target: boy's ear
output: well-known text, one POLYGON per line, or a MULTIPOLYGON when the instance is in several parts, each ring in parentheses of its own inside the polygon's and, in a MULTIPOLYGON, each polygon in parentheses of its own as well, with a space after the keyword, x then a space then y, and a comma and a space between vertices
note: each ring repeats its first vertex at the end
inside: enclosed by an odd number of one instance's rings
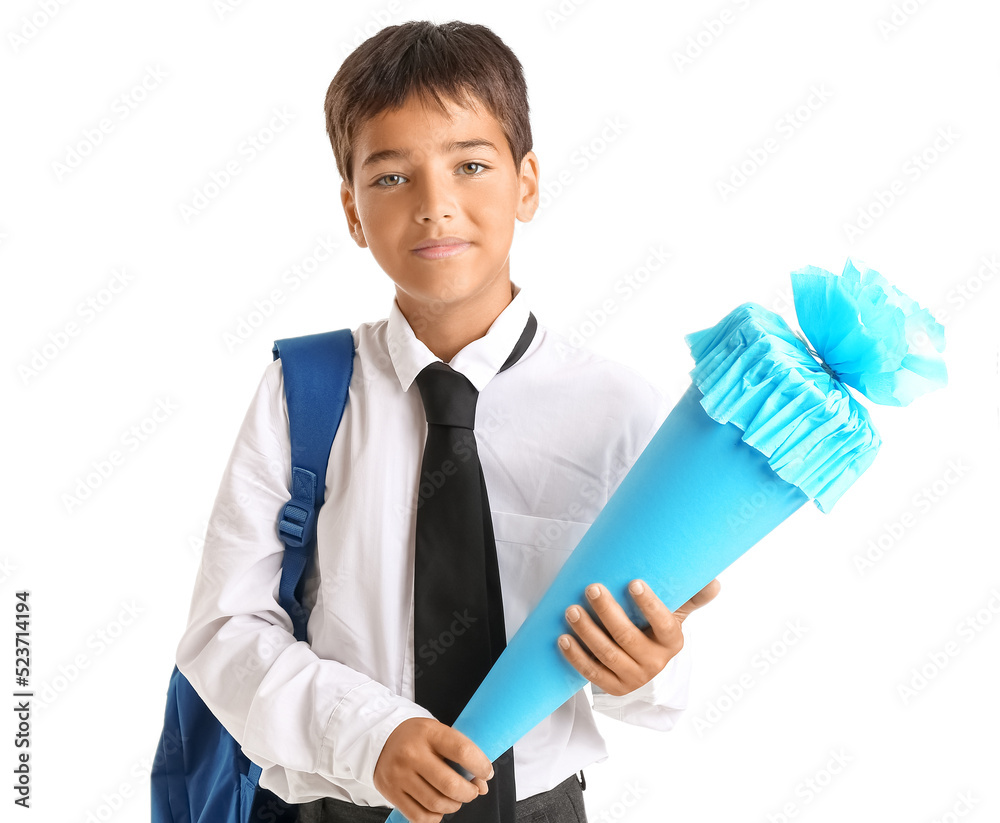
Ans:
POLYGON ((342 181, 341 190, 341 200, 345 213, 350 234, 360 248, 367 248, 367 242, 364 236, 360 220, 358 216, 352 188, 347 185, 346 181, 342 181))
POLYGON ((522 160, 519 176, 520 190, 520 197, 515 215, 518 220, 526 223, 532 219, 539 205, 539 172, 538 159, 534 152, 529 150, 522 160))

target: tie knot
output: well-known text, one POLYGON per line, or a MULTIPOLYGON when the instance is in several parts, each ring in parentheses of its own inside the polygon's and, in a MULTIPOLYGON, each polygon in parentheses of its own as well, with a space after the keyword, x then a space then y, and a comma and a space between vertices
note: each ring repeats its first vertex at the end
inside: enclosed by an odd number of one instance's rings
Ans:
POLYGON ((436 424, 470 429, 474 429, 478 391, 466 377, 441 361, 434 361, 427 366, 417 375, 416 380, 421 396, 428 424, 436 424))

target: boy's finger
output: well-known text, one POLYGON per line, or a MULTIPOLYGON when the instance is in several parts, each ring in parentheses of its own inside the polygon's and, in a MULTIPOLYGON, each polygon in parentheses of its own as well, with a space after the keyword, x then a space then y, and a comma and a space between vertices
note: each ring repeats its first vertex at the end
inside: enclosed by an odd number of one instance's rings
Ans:
POLYGON ((721 589, 721 585, 717 579, 713 579, 690 599, 685 605, 690 605, 692 610, 700 607, 706 604, 715 598, 721 589))
POLYGON ((465 779, 470 781, 475 777, 480 777, 487 781, 492 777, 493 767, 492 763, 482 750, 469 738, 451 727, 443 726, 444 733, 437 746, 439 754, 451 764, 465 779))
POLYGON ((477 779, 475 775, 460 764, 447 758, 444 758, 446 763, 455 771, 466 780, 473 782, 477 779))
POLYGON ((721 585, 717 579, 714 579, 674 612, 675 616, 681 621, 693 611, 705 605, 714 599, 718 594, 721 589, 721 585))
MULTIPOLYGON (((429 793, 424 804, 426 808, 431 809, 429 802, 434 799, 440 797, 463 804, 470 802, 482 793, 478 785, 472 781, 479 779, 474 776, 470 778, 466 776, 468 772, 452 761, 445 758, 443 764, 440 759, 432 767, 427 769, 422 775, 429 793)), ((452 813, 458 809, 443 810, 445 813, 452 813)))

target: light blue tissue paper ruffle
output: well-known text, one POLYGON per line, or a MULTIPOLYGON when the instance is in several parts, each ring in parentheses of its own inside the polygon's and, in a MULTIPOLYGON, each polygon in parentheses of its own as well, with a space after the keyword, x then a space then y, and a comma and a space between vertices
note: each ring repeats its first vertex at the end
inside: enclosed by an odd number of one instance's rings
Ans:
POLYGON ((804 491, 825 513, 873 461, 881 441, 865 410, 809 353, 781 317, 752 302, 735 308, 717 326, 685 336, 696 364, 691 373, 692 381, 702 392, 701 406, 717 423, 733 423, 744 432, 743 441, 764 454, 776 475, 804 491))

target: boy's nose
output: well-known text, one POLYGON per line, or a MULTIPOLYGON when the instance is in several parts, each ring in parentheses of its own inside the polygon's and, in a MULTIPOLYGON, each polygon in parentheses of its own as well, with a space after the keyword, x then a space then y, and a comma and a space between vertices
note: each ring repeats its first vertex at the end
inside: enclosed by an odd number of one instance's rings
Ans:
POLYGON ((417 208, 417 217, 423 221, 429 220, 433 221, 447 217, 454 217, 457 211, 457 204, 454 191, 449 185, 439 182, 426 182, 421 190, 417 208))

